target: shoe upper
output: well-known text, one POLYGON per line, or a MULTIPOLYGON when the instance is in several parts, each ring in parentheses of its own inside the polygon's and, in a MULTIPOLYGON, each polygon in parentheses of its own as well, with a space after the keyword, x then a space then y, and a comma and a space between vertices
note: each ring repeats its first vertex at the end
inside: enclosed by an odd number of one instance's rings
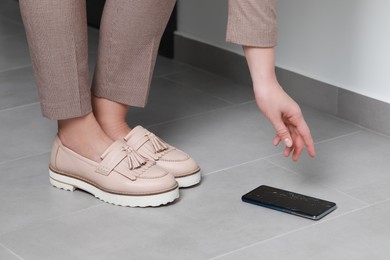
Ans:
POLYGON ((186 153, 168 144, 162 140, 154 134, 149 131, 141 126, 137 126, 133 129, 132 129, 128 135, 124 137, 124 139, 128 145, 138 152, 140 155, 156 162, 158 166, 162 168, 176 177, 183 177, 194 173, 199 171, 199 167, 195 161, 186 153))
POLYGON ((166 171, 157 166, 155 162, 151 161, 137 153, 135 150, 130 147, 123 141, 116 141, 102 154, 100 163, 90 160, 76 153, 62 144, 57 135, 53 144, 51 157, 50 168, 57 173, 80 179, 108 192, 133 195, 145 195, 162 193, 177 188, 177 183, 173 176, 166 171))

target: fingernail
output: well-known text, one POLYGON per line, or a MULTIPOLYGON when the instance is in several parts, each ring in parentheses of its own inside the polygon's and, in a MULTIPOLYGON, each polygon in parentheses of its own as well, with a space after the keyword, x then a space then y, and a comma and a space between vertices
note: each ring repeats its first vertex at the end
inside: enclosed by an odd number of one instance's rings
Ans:
POLYGON ((292 143, 290 139, 289 138, 285 138, 284 140, 285 144, 287 147, 291 147, 292 145, 292 143))

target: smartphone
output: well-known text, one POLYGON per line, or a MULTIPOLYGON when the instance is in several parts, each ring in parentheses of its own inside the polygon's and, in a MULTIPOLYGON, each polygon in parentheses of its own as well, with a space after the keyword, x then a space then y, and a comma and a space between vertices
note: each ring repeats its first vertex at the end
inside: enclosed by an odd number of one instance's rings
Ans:
POLYGON ((264 185, 262 185, 257 188, 242 196, 243 201, 284 212, 303 217, 314 220, 318 220, 322 218, 337 208, 336 203, 312 197, 264 185))

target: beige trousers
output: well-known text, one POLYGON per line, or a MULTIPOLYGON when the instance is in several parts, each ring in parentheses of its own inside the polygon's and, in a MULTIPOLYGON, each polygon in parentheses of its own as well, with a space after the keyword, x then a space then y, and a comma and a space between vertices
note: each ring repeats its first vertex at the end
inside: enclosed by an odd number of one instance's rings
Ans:
MULTIPOLYGON (((20 0, 20 7, 23 21, 26 31, 35 78, 40 97, 42 112, 45 117, 52 119, 66 119, 86 115, 92 111, 91 100, 91 94, 131 106, 144 107, 146 104, 160 40, 174 6, 176 0, 107 0, 104 9, 101 23, 97 61, 91 89, 89 81, 86 5, 86 0, 20 0)), ((229 16, 227 26, 226 40, 237 44, 264 47, 272 47, 276 45, 276 33, 275 0, 229 0, 229 16)))

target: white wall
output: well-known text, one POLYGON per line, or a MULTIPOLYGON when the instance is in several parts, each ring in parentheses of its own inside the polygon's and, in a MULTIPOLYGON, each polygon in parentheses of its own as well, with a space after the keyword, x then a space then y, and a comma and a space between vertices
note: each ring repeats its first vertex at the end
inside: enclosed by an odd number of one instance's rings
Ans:
MULTIPOLYGON (((293 71, 298 73, 363 95, 390 103, 390 0, 278 0, 279 43, 277 49, 277 66, 293 71)), ((226 28, 227 12, 227 0, 178 0, 178 29, 177 34, 238 53, 242 55, 241 47, 224 42, 226 28)))

